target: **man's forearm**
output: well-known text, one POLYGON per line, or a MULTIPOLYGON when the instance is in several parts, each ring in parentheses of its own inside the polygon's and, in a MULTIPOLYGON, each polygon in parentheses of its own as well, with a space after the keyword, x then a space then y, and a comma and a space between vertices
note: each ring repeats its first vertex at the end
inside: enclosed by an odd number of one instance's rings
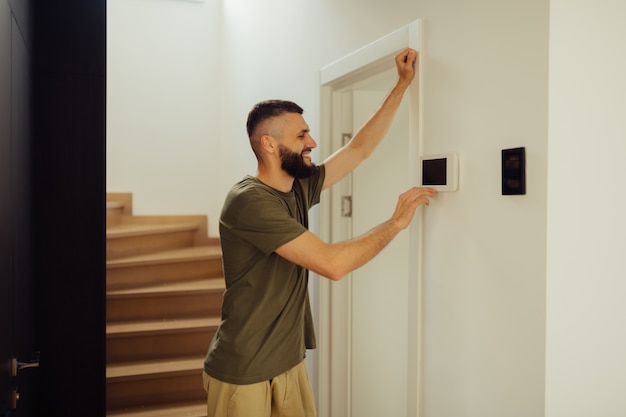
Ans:
POLYGON ((330 264, 332 267, 331 279, 338 280, 347 274, 364 265, 371 260, 385 248, 403 229, 396 220, 392 219, 380 224, 366 233, 358 237, 342 242, 331 245, 333 254, 330 264))
POLYGON ((404 94, 406 90, 411 83, 416 73, 415 68, 417 60, 417 52, 412 49, 408 48, 403 51, 394 57, 398 73, 398 80, 396 84, 386 97, 381 105, 373 115, 355 135, 355 139, 353 145, 356 147, 362 147, 361 154, 367 157, 374 149, 386 134, 400 105, 404 94))
POLYGON ((362 266, 374 257, 393 240, 398 233, 409 226, 418 207, 429 204, 429 198, 434 197, 436 191, 432 188, 418 187, 413 187, 400 195, 394 212, 390 219, 380 224, 365 234, 347 241, 331 244, 325 243, 312 233, 307 231, 276 249, 276 253, 286 259, 332 280, 339 280, 348 273, 362 266))
POLYGON ((375 112, 357 132, 351 141, 349 145, 360 150, 364 158, 368 157, 382 140, 389 129, 400 105, 409 83, 399 81, 385 98, 383 102, 375 112))

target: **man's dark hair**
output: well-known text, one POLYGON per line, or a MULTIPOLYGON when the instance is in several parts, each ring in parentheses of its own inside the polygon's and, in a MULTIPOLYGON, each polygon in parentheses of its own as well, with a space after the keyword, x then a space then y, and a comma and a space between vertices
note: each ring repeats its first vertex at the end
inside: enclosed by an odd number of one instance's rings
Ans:
POLYGON ((258 125, 268 119, 279 116, 285 113, 295 113, 302 114, 303 110, 300 106, 290 101, 280 100, 266 100, 256 104, 249 112, 246 125, 248 135, 251 139, 258 125))

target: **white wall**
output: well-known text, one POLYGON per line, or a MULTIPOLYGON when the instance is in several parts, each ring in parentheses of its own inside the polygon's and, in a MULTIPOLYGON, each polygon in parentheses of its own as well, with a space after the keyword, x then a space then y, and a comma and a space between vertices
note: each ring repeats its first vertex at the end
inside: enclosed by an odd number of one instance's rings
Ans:
POLYGON ((215 218, 219 212, 211 190, 215 183, 220 184, 222 145, 220 126, 221 93, 220 66, 220 2, 126 0, 107 0, 107 191, 134 192, 134 209, 136 214, 208 214, 215 218))
POLYGON ((546 417, 626 416, 626 333, 624 329, 626 314, 626 276, 624 258, 626 247, 626 198, 624 194, 626 178, 624 159, 626 152, 626 58, 624 54, 626 3, 615 0, 553 0, 551 4, 549 158, 547 313, 546 417))
POLYGON ((548 0, 414 0, 372 1, 240 0, 192 2, 179 1, 109 0, 108 190, 134 192, 136 212, 201 212, 209 215, 213 235, 224 195, 231 184, 256 168, 244 130, 246 113, 256 101, 272 97, 291 99, 302 105, 315 138, 319 129, 319 68, 420 17, 425 23, 424 150, 428 153, 458 151, 461 159, 461 179, 458 193, 440 195, 427 211, 425 222, 424 389, 423 415, 429 417, 542 416, 544 409, 544 344, 545 316, 548 27, 548 0), (525 145, 528 162, 528 195, 508 197, 500 196, 500 150, 525 145))
POLYGON ((425 213, 424 318, 424 416, 459 416, 470 417, 543 416, 544 383, 545 271, 548 12, 548 1, 476 1, 428 1, 421 10, 426 20, 424 123, 424 153, 457 151, 460 158, 460 183, 458 192, 439 195, 425 213), (519 146, 527 148, 527 194, 523 196, 501 196, 501 150, 519 146))

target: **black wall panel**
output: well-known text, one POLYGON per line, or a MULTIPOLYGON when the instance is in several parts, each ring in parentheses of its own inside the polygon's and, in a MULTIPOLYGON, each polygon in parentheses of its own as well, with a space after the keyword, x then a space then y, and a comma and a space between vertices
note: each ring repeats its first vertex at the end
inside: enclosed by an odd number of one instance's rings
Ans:
POLYGON ((41 344, 41 378, 46 389, 41 392, 41 415, 86 416, 103 416, 105 407, 105 130, 106 9, 104 0, 67 0, 60 2, 37 0, 34 9, 33 29, 34 43, 34 224, 38 290, 40 311, 38 315, 41 344))

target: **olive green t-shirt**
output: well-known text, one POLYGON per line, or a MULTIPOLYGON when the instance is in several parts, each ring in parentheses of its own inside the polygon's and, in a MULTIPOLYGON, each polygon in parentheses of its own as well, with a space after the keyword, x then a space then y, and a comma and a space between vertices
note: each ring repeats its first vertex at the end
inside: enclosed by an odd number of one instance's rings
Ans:
POLYGON ((303 360, 306 348, 315 348, 315 339, 308 295, 308 271, 276 254, 275 250, 308 230, 308 209, 319 201, 325 174, 324 166, 320 165, 316 174, 307 179, 295 180, 291 192, 281 192, 264 184, 254 177, 248 176, 234 186, 227 195, 220 218, 220 236, 223 254, 223 267, 226 284, 222 309, 222 321, 211 343, 205 360, 204 369, 211 376, 222 381, 235 384, 250 384, 268 380, 292 368, 303 360))

